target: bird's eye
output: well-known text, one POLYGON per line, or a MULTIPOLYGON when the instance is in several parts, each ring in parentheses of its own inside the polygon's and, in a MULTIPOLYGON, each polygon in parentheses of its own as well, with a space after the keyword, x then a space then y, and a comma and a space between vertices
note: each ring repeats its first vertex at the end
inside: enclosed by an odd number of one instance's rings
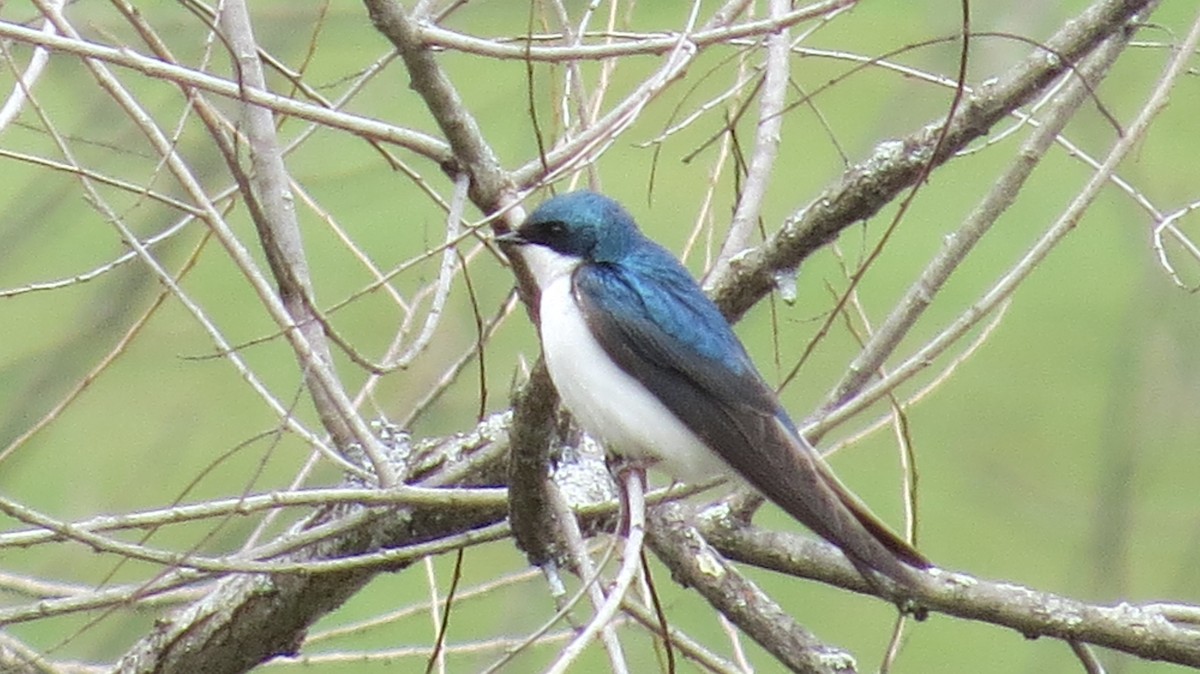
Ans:
POLYGON ((558 221, 552 221, 545 224, 546 232, 547 235, 552 238, 561 238, 566 234, 567 230, 565 223, 558 221))

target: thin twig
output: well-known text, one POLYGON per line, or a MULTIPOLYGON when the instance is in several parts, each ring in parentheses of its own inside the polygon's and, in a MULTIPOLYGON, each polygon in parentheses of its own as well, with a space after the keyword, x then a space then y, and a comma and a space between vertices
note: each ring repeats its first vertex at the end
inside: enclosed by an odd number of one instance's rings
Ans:
MULTIPOLYGON (((896 305, 892 312, 872 335, 870 341, 848 367, 846 374, 826 397, 825 409, 832 409, 852 398, 876 372, 932 302, 950 276, 965 260, 974 247, 1016 200, 1021 188, 1060 133, 1086 99, 1090 88, 1083 83, 1073 79, 1051 106, 1046 120, 1031 135, 1015 155, 1015 160, 959 228, 945 238, 945 244, 896 305)), ((1129 39, 1128 33, 1118 31, 1087 59, 1079 70, 1080 76, 1098 81, 1106 74, 1129 39)))
POLYGON ((550 668, 546 670, 548 674, 564 674, 590 643, 592 639, 610 623, 619 611, 625 596, 632 584, 640 567, 641 551, 646 529, 645 472, 640 469, 626 469, 621 476, 622 492, 626 500, 627 528, 625 545, 623 550, 621 566, 604 603, 595 613, 587 625, 558 656, 550 668))
MULTIPOLYGON (((18 116, 35 84, 41 77, 49 60, 49 51, 43 47, 38 47, 34 49, 27 67, 17 75, 13 90, 0 109, 0 132, 8 127, 18 116)), ((56 35, 57 31, 53 23, 46 17, 42 22, 41 32, 51 35, 56 35)), ((9 52, 6 44, 3 48, 7 60, 14 73, 19 71, 9 52)), ((60 12, 66 0, 50 0, 51 6, 60 12)))
POLYGON ((764 244, 745 253, 723 278, 715 280, 712 296, 730 319, 740 318, 751 306, 776 287, 777 274, 796 269, 803 259, 838 236, 847 227, 878 212, 903 190, 909 188, 932 161, 938 166, 972 141, 985 135, 993 124, 1036 95, 1069 68, 1064 59, 1081 59, 1115 30, 1124 30, 1127 21, 1154 6, 1158 0, 1099 0, 1045 42, 1050 52, 1061 56, 1050 60, 1040 48, 989 86, 970 96, 954 118, 922 129, 901 140, 881 143, 871 158, 848 169, 838 182, 791 216, 764 244), (944 123, 950 129, 939 156, 929 157, 944 123))
MULTIPOLYGON (((276 133, 272 114, 267 108, 247 104, 242 110, 253 172, 249 178, 253 191, 243 189, 243 198, 249 208, 279 291, 279 301, 291 320, 287 335, 296 352, 311 397, 324 426, 343 452, 356 443, 369 460, 379 486, 388 487, 397 484, 398 476, 386 456, 386 450, 356 412, 335 372, 326 336, 313 311, 313 291, 298 221, 289 187, 290 181, 276 133)), ((245 0, 227 0, 219 14, 219 21, 238 65, 241 86, 266 90, 265 79, 245 0)), ((196 108, 225 156, 230 169, 241 184, 240 168, 222 144, 223 135, 213 126, 215 114, 202 99, 196 98, 196 108)))
POLYGON ((1076 641, 1072 640, 1068 642, 1072 651, 1080 661, 1086 674, 1106 674, 1106 670, 1093 651, 1087 645, 1076 641))
POLYGON ((227 98, 244 100, 282 114, 307 120, 327 128, 335 128, 409 149, 436 162, 450 160, 449 149, 445 143, 428 135, 363 117, 292 99, 262 90, 242 87, 236 82, 212 76, 197 70, 142 55, 128 49, 108 47, 84 40, 75 32, 57 35, 48 34, 13 23, 0 21, 0 37, 123 67, 147 76, 210 92, 227 98))
MULTIPOLYGON (((766 37, 764 84, 759 99, 759 116, 754 145, 739 199, 721 249, 710 272, 712 278, 722 278, 732 258, 745 249, 758 222, 780 143, 783 117, 780 113, 784 106, 790 73, 790 33, 786 27, 766 37)), ((788 0, 772 0, 769 4, 769 18, 777 20, 785 15, 790 6, 788 0)))
MULTIPOLYGON (((620 43, 558 47, 547 47, 505 44, 499 41, 479 38, 430 24, 421 25, 419 39, 426 44, 462 51, 491 58, 558 62, 570 60, 596 60, 635 55, 663 55, 675 50, 677 37, 671 34, 630 34, 620 43)), ((767 35, 805 21, 820 17, 838 9, 853 4, 857 0, 827 0, 793 10, 781 16, 729 25, 729 21, 737 16, 726 11, 714 14, 712 22, 690 38, 695 45, 702 48, 724 44, 731 40, 745 37, 767 35)), ((563 39, 559 34, 529 38, 538 41, 563 39)))

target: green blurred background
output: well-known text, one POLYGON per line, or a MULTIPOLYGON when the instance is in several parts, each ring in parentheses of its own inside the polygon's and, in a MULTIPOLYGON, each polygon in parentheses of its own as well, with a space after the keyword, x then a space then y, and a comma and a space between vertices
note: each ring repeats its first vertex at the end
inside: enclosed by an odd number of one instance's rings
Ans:
MULTIPOLYGON (((908 413, 920 471, 920 548, 941 566, 1093 601, 1200 601, 1200 500, 1198 316, 1195 296, 1174 286, 1151 249, 1151 221, 1129 196, 1110 187, 1074 232, 1018 292, 999 329, 947 382, 908 413)), ((291 436, 257 438, 279 421, 225 360, 213 357, 213 342, 178 301, 170 298, 126 351, 63 415, 0 463, 0 495, 68 520, 285 487, 308 456, 304 444, 291 436)), ((96 365, 162 289, 145 267, 136 262, 61 289, 0 296, 0 448, 25 432, 96 365)), ((908 133, 945 112, 949 90, 883 70, 867 70, 830 87, 815 99, 828 128, 806 107, 790 112, 762 218, 769 231, 840 175, 845 161, 859 162, 881 141, 908 133)), ((712 145, 687 164, 681 159, 722 126, 722 106, 654 150, 638 146, 731 84, 733 50, 715 48, 651 106, 596 164, 604 191, 624 202, 653 236, 678 252, 690 235, 717 152, 712 145)), ((445 214, 364 142, 344 132, 321 129, 288 157, 292 175, 379 268, 389 270, 443 242, 445 214)), ((113 260, 125 250, 115 231, 82 196, 76 176, 4 157, 0 177, 0 290, 72 277, 113 260)), ((861 300, 876 324, 1006 167, 1025 132, 937 170, 861 287, 861 300)), ((255 29, 264 48, 294 68, 309 58, 304 80, 332 98, 389 49, 357 3, 254 0, 255 29)), ((1090 174, 1082 162, 1057 147, 897 352, 908 355, 982 294, 1056 218, 1090 174)), ((182 198, 140 135, 74 58, 55 56, 34 97, 84 166, 182 198)), ((1029 641, 1005 629, 935 615, 910 630, 895 672, 1078 672, 1079 664, 1061 641, 1029 641)), ((827 249, 804 263, 794 307, 773 299, 757 306, 737 328, 769 379, 778 381, 807 345, 846 279, 837 256, 827 249)), ((525 64, 445 52, 440 57, 506 167, 514 168, 536 156, 525 64)), ((1194 75, 1175 90, 1171 104, 1119 174, 1163 211, 1196 200, 1199 96, 1194 75)), ((745 570, 819 637, 855 653, 864 672, 878 666, 895 613, 889 606, 812 583, 745 570)), ((958 31, 958 3, 869 1, 813 33, 802 45, 870 55, 958 31)), ((460 278, 431 347, 411 368, 387 375, 364 407, 365 417, 403 419, 477 334, 468 294, 460 278)), ((181 285, 234 345, 273 335, 273 324, 220 247, 209 241, 181 285)), ((151 625, 154 614, 124 611, 16 624, 10 633, 58 657, 110 662, 151 625)), ((528 574, 458 605, 449 644, 523 636, 553 613, 541 577, 528 574)), ((149 578, 157 570, 64 546, 0 551, 0 571, 84 586, 149 578)), ((230 183, 218 154, 171 84, 117 71, 163 128, 181 128, 178 149, 213 193, 230 183)), ((834 457, 838 474, 893 525, 901 519, 895 439, 883 431, 834 457)), ((328 308, 372 281, 324 219, 299 205, 318 301, 328 308)), ((397 60, 369 83, 346 110, 434 133, 436 128, 397 60)), ((1161 43, 1130 48, 1096 95, 1124 123, 1140 108, 1170 52, 1161 43)), ((858 349, 840 320, 783 396, 798 419, 818 405, 858 349)), ((363 353, 378 359, 395 334, 404 312, 378 290, 356 298, 333 315, 333 325, 363 353)), ((518 309, 487 346, 485 409, 503 410, 519 358, 536 359, 537 336, 518 309)), ((977 2, 972 27, 1044 39, 1086 3, 977 2)), ((428 601, 426 572, 416 567, 380 578, 314 631, 428 601)), ((309 426, 317 427, 288 346, 277 338, 241 350, 252 371, 309 426)), ((481 403, 480 366, 474 362, 411 429, 418 438, 470 429, 481 403)), ((433 638, 427 610, 305 651, 427 647, 433 638)), ((727 638, 707 606, 656 569, 669 619, 723 654, 731 652, 727 638)), ((185 65, 201 62, 207 37, 196 17, 170 1, 138 5, 185 65)), ((151 545, 213 553, 238 549, 252 521, 172 527, 153 536, 151 545)), ((446 23, 451 28, 491 36, 526 32, 527 3, 475 2, 446 23)), ((509 541, 467 551, 463 589, 527 570, 526 562, 509 541)), ((145 238, 179 220, 180 213, 118 189, 100 189, 129 227, 145 238)), ((79 29, 94 40, 143 48, 124 21, 107 5, 81 2, 68 10, 79 29)), ((496 312, 513 283, 502 262, 483 251, 469 268, 484 316, 496 312)), ((982 38, 972 46, 971 83, 998 75, 1030 49, 1014 39, 982 38)), ((60 159, 38 116, 30 109, 0 135, 2 149, 60 159)), ((1089 104, 1067 131, 1082 150, 1102 158, 1115 132, 1089 104)), ((851 69, 845 61, 796 56, 791 69, 797 86, 810 91, 851 69)), ((644 31, 679 27, 687 7, 641 2, 630 14, 629 27, 644 31)), ((950 77, 956 70, 957 46, 949 42, 901 54, 902 63, 950 77)), ((1167 3, 1139 39, 1166 43, 1186 28, 1190 3, 1167 3)), ((848 266, 872 247, 894 212, 889 210, 839 240, 848 266)), ((552 130, 561 70, 533 68, 539 120, 552 130)), ((203 237, 194 223, 154 249, 167 268, 177 271, 203 237)), ((410 671, 424 664, 417 658, 320 664, 312 672, 410 671)), ((658 57, 637 57, 617 67, 610 104, 660 64, 658 57)), ((436 278, 435 256, 393 280, 407 296, 436 278)), ((644 633, 627 632, 637 671, 652 671, 658 659, 644 633)), ((727 169, 716 191, 715 221, 726 223, 735 191, 727 169)), ((428 161, 397 152, 446 196, 450 184, 428 161)), ((554 656, 545 646, 517 660, 510 671, 534 671, 554 656)), ((1111 657, 1115 672, 1166 671, 1170 666, 1111 657)), ((239 204, 229 217, 257 256, 253 229, 239 204)), ((471 672, 495 656, 454 655, 449 670, 471 672)), ((338 370, 352 392, 368 375, 344 357, 338 370)), ((885 410, 879 407, 832 433, 824 445, 850 434, 885 410)), ((1199 279, 1196 262, 1171 251, 1186 282, 1199 279)), ((605 658, 594 648, 576 671, 605 671, 605 658)), ((776 671, 776 663, 747 641, 757 671, 776 671)), ((738 128, 742 147, 751 147, 756 106, 738 128)), ((8 6, 0 17, 17 23, 35 18, 30 8, 8 6)), ((707 260, 703 236, 687 262, 699 273, 707 260)), ((795 523, 768 511, 759 523, 792 529, 795 523)), ((336 484, 338 472, 326 467, 308 484, 336 484)), ((449 582, 449 559, 433 564, 441 589, 449 582)), ((281 122, 285 141, 306 129, 298 120, 281 122)), ((229 60, 218 50, 210 70, 227 77, 229 60)), ((12 71, 0 69, 0 91, 12 88, 12 71)), ((27 62, 30 49, 11 45, 17 63, 27 62)), ((904 388, 910 393, 931 380, 932 371, 904 388)), ((1197 232, 1197 216, 1183 219, 1184 231, 1197 232)), ((10 591, 4 603, 29 601, 10 591)), ((231 101, 213 100, 235 117, 231 101)))

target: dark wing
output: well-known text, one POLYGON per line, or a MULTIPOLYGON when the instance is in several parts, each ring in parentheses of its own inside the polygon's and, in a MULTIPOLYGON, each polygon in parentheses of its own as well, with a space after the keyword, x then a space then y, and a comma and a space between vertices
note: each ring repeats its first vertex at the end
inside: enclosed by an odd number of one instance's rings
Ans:
POLYGON ((647 387, 698 436, 762 494, 819 535, 839 546, 857 566, 865 565, 907 584, 912 571, 899 562, 923 569, 931 564, 883 524, 833 476, 821 458, 796 432, 772 390, 764 382, 723 316, 670 254, 660 248, 618 264, 581 265, 573 279, 573 289, 588 324, 609 356, 625 371, 647 387))

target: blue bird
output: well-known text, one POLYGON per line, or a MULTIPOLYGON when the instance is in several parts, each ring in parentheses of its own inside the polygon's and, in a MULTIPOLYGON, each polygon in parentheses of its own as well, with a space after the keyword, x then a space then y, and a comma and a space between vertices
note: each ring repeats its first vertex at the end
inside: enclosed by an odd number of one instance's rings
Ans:
POLYGON ((553 197, 537 208, 517 230, 496 238, 523 257, 540 291, 539 325, 545 363, 561 399, 583 429, 604 443, 609 452, 646 463, 656 462, 681 481, 703 481, 719 475, 735 475, 820 536, 838 546, 868 581, 872 570, 883 574, 905 587, 915 588, 919 581, 913 570, 931 567, 930 561, 890 530, 839 482, 809 443, 802 438, 770 386, 763 379, 723 315, 671 253, 642 234, 631 216, 616 201, 592 192, 580 191, 553 197))

